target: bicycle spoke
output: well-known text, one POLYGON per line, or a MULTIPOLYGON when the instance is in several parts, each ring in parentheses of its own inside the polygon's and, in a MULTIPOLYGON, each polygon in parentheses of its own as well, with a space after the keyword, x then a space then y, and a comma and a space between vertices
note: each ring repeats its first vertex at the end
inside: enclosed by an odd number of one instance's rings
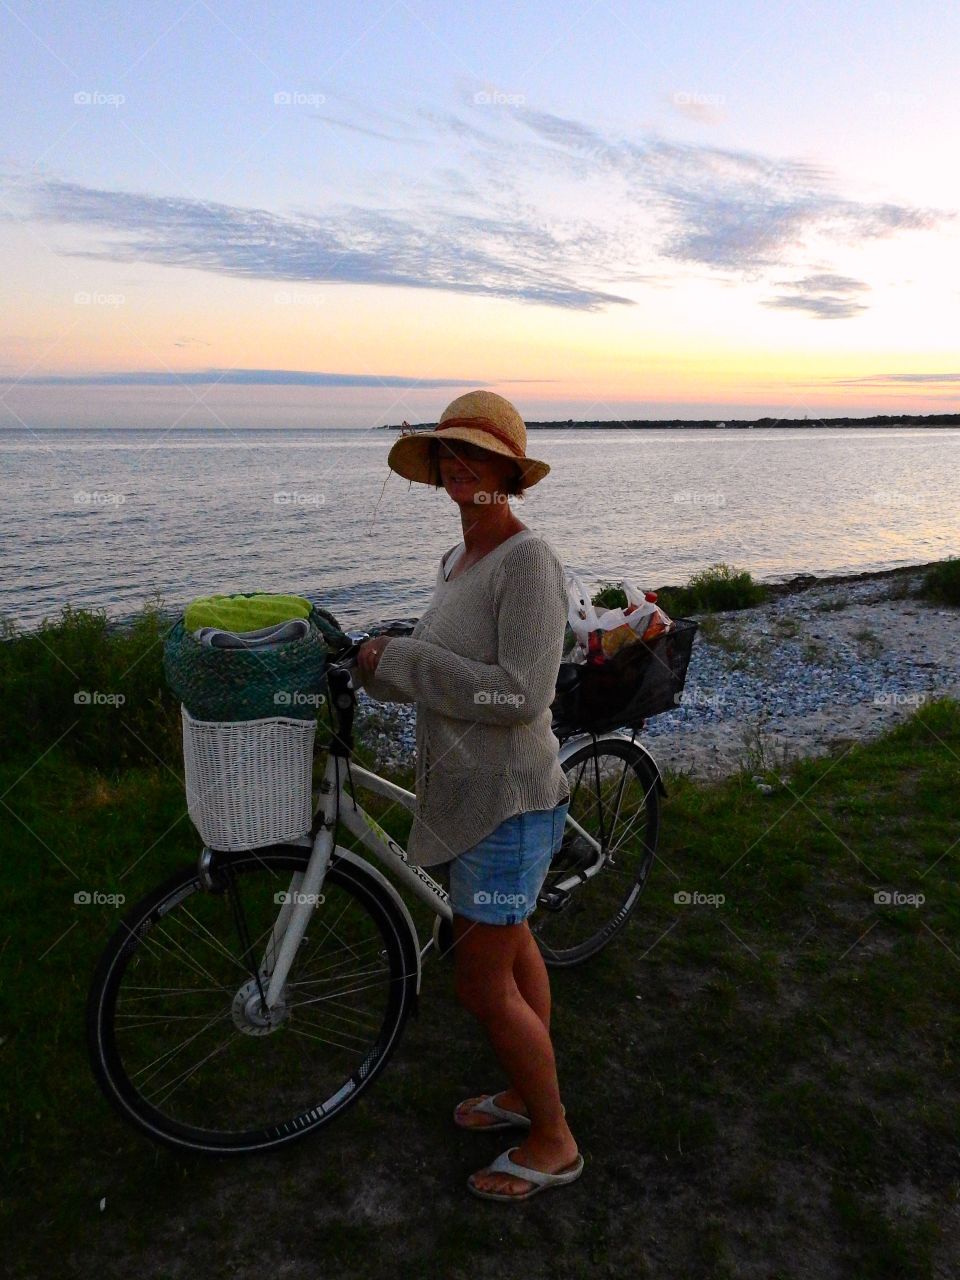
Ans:
MULTIPOLYGON (((271 1009, 263 1004, 256 976, 241 960, 237 924, 226 895, 204 891, 197 880, 191 893, 171 889, 172 905, 149 908, 152 928, 128 927, 123 952, 109 1019, 115 1074, 121 1075, 149 1118, 145 1125, 152 1134, 165 1124, 180 1146, 192 1144, 182 1133, 195 1133, 201 1149, 219 1140, 226 1148, 252 1133, 268 1146, 328 1120, 381 1070, 395 1037, 398 1016, 405 1019, 410 976, 393 932, 385 932, 384 917, 371 911, 376 886, 363 890, 373 898, 363 898, 331 869, 324 883, 324 901, 312 910, 303 945, 295 951, 281 992, 271 1009), (345 1089, 358 1063, 372 1064, 351 1090, 345 1089), (325 1113, 323 1103, 331 1098, 337 1103, 325 1113)), ((242 918, 258 964, 263 960, 282 908, 273 899, 280 866, 302 881, 307 855, 264 854, 264 867, 237 862, 242 918)))

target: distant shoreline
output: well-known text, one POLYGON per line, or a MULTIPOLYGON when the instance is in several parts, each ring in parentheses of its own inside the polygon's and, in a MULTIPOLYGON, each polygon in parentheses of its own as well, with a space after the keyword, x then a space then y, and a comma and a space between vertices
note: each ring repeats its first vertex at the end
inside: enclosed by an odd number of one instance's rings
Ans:
MULTIPOLYGON (((860 426, 889 427, 916 426, 929 428, 960 427, 960 413, 938 415, 876 415, 855 418, 789 419, 766 417, 750 420, 739 419, 717 420, 624 420, 601 421, 597 420, 529 421, 525 423, 527 430, 598 429, 606 430, 627 429, 696 430, 793 429, 836 429, 860 426)), ((436 427, 436 423, 410 424, 414 431, 428 431, 436 427)), ((375 430, 402 431, 402 424, 385 424, 375 430)))

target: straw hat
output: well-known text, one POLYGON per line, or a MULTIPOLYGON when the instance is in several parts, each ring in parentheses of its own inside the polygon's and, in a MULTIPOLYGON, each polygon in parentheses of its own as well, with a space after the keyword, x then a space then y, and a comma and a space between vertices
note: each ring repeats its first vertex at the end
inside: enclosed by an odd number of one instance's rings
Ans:
POLYGON ((526 457, 526 429, 521 415, 508 400, 490 391, 474 390, 458 397, 447 406, 434 430, 403 434, 393 445, 388 455, 388 466, 406 479, 428 484, 440 485, 439 465, 434 459, 438 440, 459 440, 477 445, 492 453, 508 457, 517 462, 523 487, 530 488, 550 472, 548 463, 526 457))

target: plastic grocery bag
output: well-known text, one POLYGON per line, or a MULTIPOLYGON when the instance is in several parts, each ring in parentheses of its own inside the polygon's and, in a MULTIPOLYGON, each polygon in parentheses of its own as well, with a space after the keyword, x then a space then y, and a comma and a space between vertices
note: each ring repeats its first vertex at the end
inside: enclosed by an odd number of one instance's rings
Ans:
POLYGON ((565 646, 564 661, 598 664, 611 657, 625 645, 641 640, 651 640, 673 627, 672 620, 656 603, 656 593, 639 591, 630 580, 623 580, 623 587, 628 602, 625 608, 600 609, 594 606, 580 578, 567 569, 568 625, 575 642, 572 648, 565 646))

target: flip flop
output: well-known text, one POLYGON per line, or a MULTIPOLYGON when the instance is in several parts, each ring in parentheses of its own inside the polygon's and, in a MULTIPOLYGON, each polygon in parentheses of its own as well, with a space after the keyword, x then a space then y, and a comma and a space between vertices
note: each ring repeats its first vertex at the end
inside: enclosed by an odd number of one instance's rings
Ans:
POLYGON ((515 1194, 482 1190, 472 1183, 472 1174, 467 1181, 468 1189, 475 1195, 481 1198, 500 1201, 525 1200, 545 1189, 552 1186, 564 1185, 573 1181, 581 1175, 584 1167, 583 1153, 578 1154, 571 1167, 553 1174, 516 1164, 511 1158, 512 1152, 519 1149, 517 1145, 502 1153, 489 1166, 478 1172, 502 1172, 532 1182, 533 1186, 525 1192, 515 1194))
MULTIPOLYGON (((481 1112, 495 1117, 501 1122, 476 1126, 462 1123, 458 1115, 462 1102, 455 1108, 454 1117, 455 1124, 462 1129, 471 1129, 481 1131, 494 1131, 511 1127, 530 1127, 530 1118, 526 1115, 503 1108, 494 1102, 495 1094, 485 1096, 482 1101, 471 1108, 470 1112, 481 1112)), ((565 1116, 565 1106, 561 1104, 561 1111, 565 1116)))

